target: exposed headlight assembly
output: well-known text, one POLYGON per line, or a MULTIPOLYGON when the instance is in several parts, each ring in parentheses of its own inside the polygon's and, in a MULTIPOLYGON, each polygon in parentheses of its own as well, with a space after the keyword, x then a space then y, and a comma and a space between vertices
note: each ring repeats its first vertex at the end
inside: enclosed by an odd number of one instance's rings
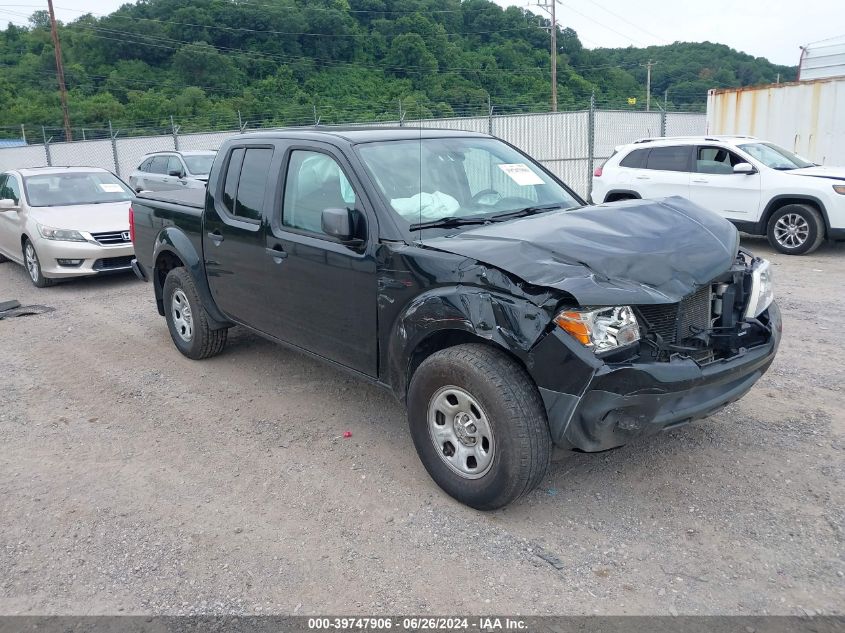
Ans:
POLYGON ((763 259, 752 271, 752 284, 749 297, 744 316, 746 318, 755 318, 768 308, 774 298, 771 266, 769 261, 763 259))
POLYGON ((84 242, 88 241, 80 232, 75 230, 57 229, 38 224, 38 230, 43 238, 51 240, 63 241, 84 242))
POLYGON ((556 324, 585 346, 592 349, 597 354, 622 348, 637 342, 640 338, 638 322, 632 309, 628 306, 575 309, 568 309, 557 315, 554 320, 556 324))

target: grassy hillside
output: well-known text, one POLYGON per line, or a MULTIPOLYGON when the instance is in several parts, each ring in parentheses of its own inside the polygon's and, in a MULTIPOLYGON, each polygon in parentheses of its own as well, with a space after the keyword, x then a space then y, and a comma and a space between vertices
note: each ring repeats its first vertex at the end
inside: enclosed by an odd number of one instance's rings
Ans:
MULTIPOLYGON (((315 109, 324 122, 395 118, 400 108, 411 117, 486 112, 488 98, 498 111, 542 110, 549 108, 550 82, 548 32, 538 27, 538 16, 516 7, 504 8, 484 0, 181 0, 143 0, 106 16, 84 15, 60 27, 73 127, 105 127, 110 119, 119 127, 164 127, 175 115, 185 130, 229 126, 241 115, 245 121, 285 124, 312 122, 315 109)), ((677 43, 663 47, 585 50, 574 31, 564 27, 559 33, 559 109, 585 107, 593 91, 600 107, 640 107, 644 100, 645 70, 640 64, 655 59, 652 92, 661 103, 666 90, 670 107, 702 108, 707 88, 746 85, 794 78, 796 68, 775 65, 714 43, 677 43), (628 105, 629 96, 638 98, 637 106, 628 105)), ((10 25, 0 33, 0 126, 33 125, 60 126, 61 118, 47 12, 39 11, 29 17, 29 28, 10 25)), ((25 21, 27 15, 0 8, 0 17, 25 21)))

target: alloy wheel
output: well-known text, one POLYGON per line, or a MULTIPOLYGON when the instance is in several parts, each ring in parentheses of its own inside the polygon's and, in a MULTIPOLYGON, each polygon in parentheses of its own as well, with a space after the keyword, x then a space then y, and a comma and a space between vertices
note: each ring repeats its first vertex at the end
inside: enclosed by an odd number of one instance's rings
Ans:
POLYGON ((805 218, 797 213, 787 213, 777 220, 774 227, 774 236, 777 242, 785 248, 794 249, 803 245, 809 237, 810 229, 809 224, 805 218))

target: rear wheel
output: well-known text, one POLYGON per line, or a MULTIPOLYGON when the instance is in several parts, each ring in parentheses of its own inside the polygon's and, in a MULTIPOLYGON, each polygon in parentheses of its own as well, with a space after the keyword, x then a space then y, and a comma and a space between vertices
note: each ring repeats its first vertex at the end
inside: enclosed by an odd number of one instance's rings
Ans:
POLYGON ((783 207, 774 212, 768 223, 767 234, 770 244, 781 253, 796 255, 801 255, 810 253, 817 249, 824 239, 824 223, 821 215, 818 210, 808 205, 800 204, 791 204, 783 207))
POLYGON ((203 306, 192 277, 184 268, 179 267, 171 270, 166 276, 163 288, 163 297, 166 319, 172 340, 181 353, 189 358, 197 360, 208 358, 221 352, 227 340, 227 329, 211 329, 203 306))
POLYGON ((545 476, 551 458, 552 444, 544 408, 536 387, 522 367, 503 353, 486 345, 468 344, 442 350, 427 358, 414 373, 408 392, 408 412, 411 434, 422 463, 436 483, 454 498, 476 509, 490 510, 502 507, 533 490, 545 476))
POLYGON ((43 276, 40 261, 34 246, 29 239, 24 239, 23 246, 24 263, 31 280, 36 287, 43 288, 53 285, 54 281, 43 276))

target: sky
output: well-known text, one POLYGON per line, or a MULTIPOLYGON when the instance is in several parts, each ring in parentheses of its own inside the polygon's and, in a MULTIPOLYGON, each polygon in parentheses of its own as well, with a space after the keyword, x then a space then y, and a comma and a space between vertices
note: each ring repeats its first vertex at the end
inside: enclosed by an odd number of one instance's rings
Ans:
MULTIPOLYGON (((572 27, 586 47, 640 47, 666 44, 676 41, 721 43, 751 55, 764 57, 777 64, 798 65, 802 45, 845 34, 845 0, 628 0, 564 0, 557 3, 557 19, 561 27, 572 27)), ((509 1, 495 0, 502 6, 520 6, 547 15, 536 7, 536 0, 509 1)))
MULTIPOLYGON (((560 27, 571 27, 577 31, 582 42, 588 48, 660 45, 678 41, 708 41, 722 43, 755 56, 762 56, 778 64, 797 65, 800 55, 799 46, 845 34, 845 0, 577 0, 558 1, 557 16, 560 27)), ((118 0, 54 0, 58 20, 69 21, 88 11, 99 14, 111 12, 125 2, 118 0)), ((34 0, 0 0, 0 9, 28 15, 40 6, 34 0)), ((542 13, 536 6, 537 0, 494 0, 502 6, 518 6, 542 13)), ((0 12, 0 20, 25 23, 27 19, 0 12)))

